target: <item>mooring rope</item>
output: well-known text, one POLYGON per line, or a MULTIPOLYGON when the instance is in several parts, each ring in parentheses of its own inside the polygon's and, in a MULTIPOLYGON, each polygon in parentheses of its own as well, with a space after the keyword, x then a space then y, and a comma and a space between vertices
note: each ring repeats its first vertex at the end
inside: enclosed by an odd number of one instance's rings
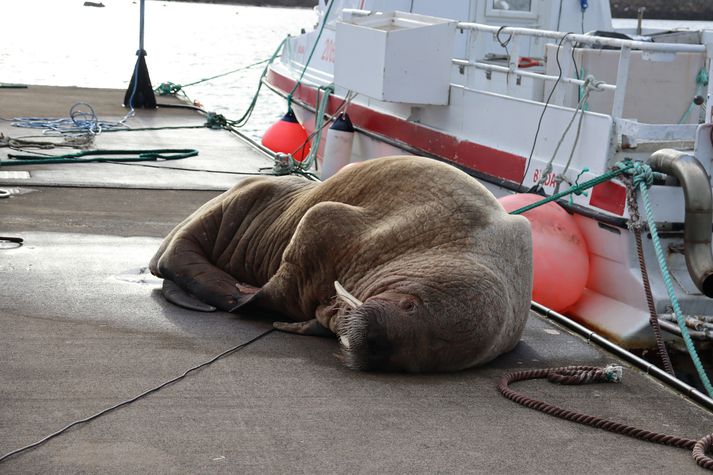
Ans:
POLYGON ((650 442, 691 450, 694 459, 698 465, 709 470, 713 470, 713 459, 705 455, 713 443, 713 433, 698 440, 679 437, 645 430, 607 419, 563 408, 528 396, 512 389, 509 385, 516 382, 535 379, 546 379, 553 383, 574 385, 609 382, 621 382, 621 366, 610 366, 603 368, 588 366, 570 366, 562 367, 519 371, 505 374, 501 378, 497 387, 501 394, 507 398, 523 406, 566 420, 650 442))
POLYGON ((649 166, 641 162, 626 161, 617 163, 613 169, 587 182, 574 186, 569 189, 513 211, 509 214, 520 214, 573 193, 578 194, 589 188, 623 174, 631 175, 634 186, 640 193, 644 207, 651 236, 661 273, 683 340, 699 377, 708 395, 713 397, 713 387, 704 369, 689 333, 674 289, 670 274, 658 235, 657 228, 648 194, 648 190, 653 184, 654 173, 649 166))
POLYGON ((630 171, 633 167, 633 163, 629 161, 627 162, 622 162, 622 165, 616 167, 599 176, 580 184, 576 184, 564 191, 552 195, 541 200, 510 212, 510 214, 518 215, 548 203, 572 194, 580 194, 584 191, 597 185, 605 182, 630 171))
POLYGON ((628 228, 634 234, 640 271, 650 317, 649 322, 654 334, 659 357, 665 371, 669 374, 675 377, 675 372, 666 347, 661 330, 648 275, 641 234, 643 223, 641 222, 633 179, 626 177, 625 182, 627 185, 627 202, 630 218, 628 224, 628 228))
MULTIPOLYGON (((659 238, 657 228, 650 201, 648 191, 653 182, 652 170, 649 166, 640 162, 634 162, 633 183, 639 190, 643 204, 652 241, 667 293, 674 311, 681 332, 681 336, 700 379, 709 396, 713 397, 713 387, 704 369, 689 333, 676 295, 664 253, 659 238)), ((628 170, 632 169, 628 166, 628 170)))
POLYGON ((162 96, 169 95, 174 95, 179 92, 183 92, 182 90, 187 87, 199 84, 220 78, 264 64, 273 60, 275 56, 271 58, 266 59, 222 73, 185 84, 179 84, 168 81, 161 84, 154 89, 155 92, 162 96))

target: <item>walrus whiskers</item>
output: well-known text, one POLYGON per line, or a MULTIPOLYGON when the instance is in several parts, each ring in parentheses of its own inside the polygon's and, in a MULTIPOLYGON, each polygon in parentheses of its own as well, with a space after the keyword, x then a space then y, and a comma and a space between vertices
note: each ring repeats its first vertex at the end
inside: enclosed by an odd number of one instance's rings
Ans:
POLYGON ((368 347, 366 343, 367 327, 367 319, 359 311, 343 316, 337 324, 336 332, 338 336, 342 352, 338 357, 346 366, 352 369, 359 370, 367 369, 368 365, 368 347))

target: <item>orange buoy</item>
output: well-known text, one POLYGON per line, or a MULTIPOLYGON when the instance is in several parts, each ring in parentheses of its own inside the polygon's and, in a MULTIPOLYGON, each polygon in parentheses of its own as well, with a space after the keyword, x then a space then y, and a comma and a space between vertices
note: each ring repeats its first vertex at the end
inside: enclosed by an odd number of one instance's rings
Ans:
MULTIPOLYGON (((584 291, 589 273, 589 255, 585 240, 573 217, 558 204, 551 202, 521 214, 531 222, 533 246, 533 300, 557 312, 563 312, 578 301, 584 291)), ((541 200, 543 196, 532 194, 512 194, 498 199, 502 206, 510 212, 541 200)))
POLYGON ((299 123, 291 108, 281 119, 269 127, 264 134, 261 141, 263 145, 274 152, 280 152, 292 155, 295 160, 301 162, 309 154, 311 145, 306 131, 303 126, 299 123))

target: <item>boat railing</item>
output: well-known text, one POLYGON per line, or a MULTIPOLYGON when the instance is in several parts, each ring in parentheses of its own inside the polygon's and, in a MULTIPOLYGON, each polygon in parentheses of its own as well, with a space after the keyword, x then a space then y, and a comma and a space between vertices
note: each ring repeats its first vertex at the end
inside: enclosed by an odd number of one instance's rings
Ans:
MULTIPOLYGON (((623 115, 632 50, 639 50, 648 54, 661 54, 674 55, 678 53, 706 53, 706 46, 702 44, 688 44, 658 43, 535 29, 518 27, 503 27, 467 22, 459 22, 456 28, 508 38, 509 54, 507 67, 493 64, 475 59, 453 59, 453 64, 496 72, 500 72, 549 81, 555 81, 584 86, 586 79, 571 78, 571 62, 565 61, 562 65, 562 72, 559 77, 535 71, 519 68, 519 50, 523 38, 543 38, 555 41, 558 48, 564 48, 562 57, 569 57, 574 47, 588 46, 594 49, 608 47, 619 51, 619 60, 615 85, 600 81, 597 85, 597 89, 614 91, 611 115, 614 119, 620 119, 623 115)), ((561 102, 564 91, 555 91, 554 102, 561 102)), ((710 121, 710 108, 708 114, 707 121, 710 121)), ((713 75, 713 64, 710 71, 713 75)))
MULTIPOLYGON (((481 60, 480 58, 454 58, 452 63, 460 67, 470 67, 489 72, 507 73, 509 78, 519 76, 548 81, 558 81, 579 86, 592 85, 586 78, 575 78, 571 73, 572 63, 566 60, 562 65, 562 73, 557 76, 534 70, 519 67, 519 54, 521 43, 524 38, 539 38, 550 40, 559 48, 563 48, 562 57, 569 57, 575 47, 587 46, 594 49, 607 47, 619 51, 619 55, 616 80, 613 84, 601 81, 596 82, 596 89, 613 91, 613 98, 611 116, 616 120, 623 117, 632 53, 635 49, 649 56, 662 55, 674 55, 678 53, 695 53, 706 54, 707 46, 702 44, 659 43, 546 30, 520 27, 498 26, 469 22, 457 22, 457 29, 468 30, 508 38, 508 65, 504 66, 481 60)), ((348 22, 351 17, 360 17, 382 14, 378 12, 356 9, 342 9, 341 17, 348 22)), ((554 92, 553 103, 563 105, 565 90, 561 88, 554 92)), ((712 107, 706 110, 706 122, 711 122, 712 107)), ((709 77, 713 77, 713 61, 708 61, 709 77)), ((707 92, 709 97, 713 97, 713 81, 711 81, 707 92)), ((713 56, 713 44, 710 44, 711 51, 709 55, 713 56)))

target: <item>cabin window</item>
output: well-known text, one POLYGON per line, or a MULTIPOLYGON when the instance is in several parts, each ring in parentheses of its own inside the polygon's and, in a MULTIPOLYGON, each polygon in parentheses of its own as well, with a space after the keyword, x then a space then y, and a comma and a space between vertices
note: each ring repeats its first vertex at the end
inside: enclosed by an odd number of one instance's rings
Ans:
POLYGON ((488 0, 486 8, 486 14, 490 16, 520 18, 532 18, 536 17, 536 2, 532 0, 488 0))
POLYGON ((492 8, 498 10, 528 11, 531 11, 532 0, 492 0, 492 8))

